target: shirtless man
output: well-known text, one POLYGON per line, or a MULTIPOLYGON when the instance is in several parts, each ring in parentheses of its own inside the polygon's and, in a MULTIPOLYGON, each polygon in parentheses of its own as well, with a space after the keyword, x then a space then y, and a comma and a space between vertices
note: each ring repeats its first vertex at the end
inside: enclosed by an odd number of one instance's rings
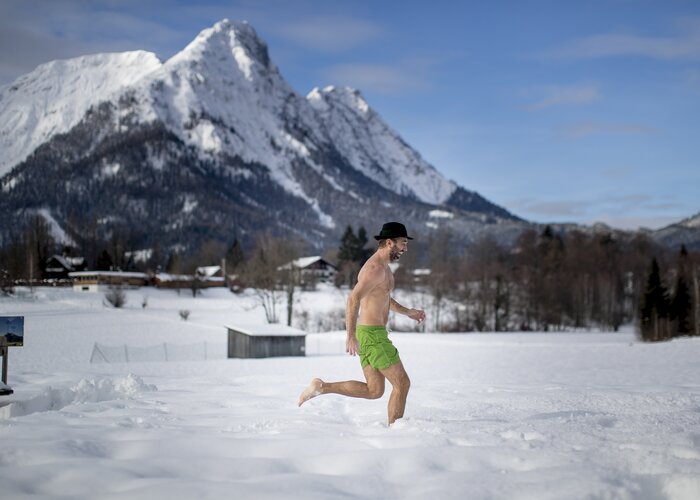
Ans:
POLYGON ((379 241, 377 250, 362 267, 358 275, 358 281, 349 298, 346 311, 346 352, 353 356, 359 354, 366 382, 355 381, 327 382, 315 377, 300 396, 298 406, 320 394, 340 394, 345 396, 370 399, 380 398, 384 392, 386 378, 393 387, 388 406, 388 421, 390 425, 403 416, 410 382, 396 349, 388 338, 386 327, 390 310, 403 314, 418 322, 425 320, 425 311, 405 308, 389 296, 394 287, 394 278, 388 264, 399 259, 408 249, 408 237, 405 226, 397 222, 390 222, 383 225, 381 232, 374 238, 379 241))

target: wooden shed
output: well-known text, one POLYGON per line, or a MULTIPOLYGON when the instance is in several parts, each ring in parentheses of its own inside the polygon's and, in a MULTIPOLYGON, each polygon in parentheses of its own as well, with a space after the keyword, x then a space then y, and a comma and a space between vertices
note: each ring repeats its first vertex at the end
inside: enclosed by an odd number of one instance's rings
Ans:
POLYGON ((258 358, 288 356, 305 356, 305 331, 278 324, 260 324, 252 325, 226 326, 228 330, 228 358, 258 358))

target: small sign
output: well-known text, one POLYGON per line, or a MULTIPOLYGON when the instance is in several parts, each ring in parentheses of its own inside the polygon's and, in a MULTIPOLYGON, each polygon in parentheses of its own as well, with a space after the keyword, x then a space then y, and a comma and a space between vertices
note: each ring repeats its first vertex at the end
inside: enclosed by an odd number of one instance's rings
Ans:
POLYGON ((11 346, 23 346, 24 330, 24 316, 0 316, 0 345, 11 346))

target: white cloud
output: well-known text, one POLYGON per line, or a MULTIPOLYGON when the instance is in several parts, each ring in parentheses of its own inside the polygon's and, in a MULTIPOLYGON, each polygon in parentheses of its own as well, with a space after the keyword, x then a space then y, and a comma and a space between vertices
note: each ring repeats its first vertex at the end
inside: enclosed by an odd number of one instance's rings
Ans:
POLYGON ((377 38, 383 32, 379 25, 365 20, 336 16, 319 16, 291 22, 280 26, 278 34, 298 44, 310 49, 327 52, 333 52, 344 51, 364 44, 377 38))
POLYGON ((672 36, 656 37, 614 33, 598 34, 573 40, 559 48, 544 52, 542 56, 549 58, 574 59, 596 58, 620 56, 641 56, 664 60, 685 59, 695 60, 700 58, 700 18, 694 17, 689 17, 680 20, 677 24, 679 33, 672 36))
POLYGON ((403 92, 427 90, 431 87, 430 73, 424 66, 408 63, 393 65, 358 63, 344 64, 332 66, 323 71, 323 75, 329 83, 357 88, 364 92, 371 91, 383 94, 390 94, 403 92))
POLYGON ((601 222, 620 229, 636 229, 642 227, 656 229, 681 220, 687 216, 682 205, 668 198, 638 193, 624 194, 608 193, 588 198, 574 199, 519 199, 506 204, 512 211, 525 218, 542 222, 576 222, 584 224, 590 224, 601 222))
POLYGON ((599 98, 599 88, 597 84, 588 83, 582 85, 560 86, 546 86, 533 88, 527 91, 528 96, 533 94, 539 96, 538 100, 530 104, 521 107, 528 111, 536 111, 553 106, 577 104, 581 104, 593 101, 599 98))
MULTIPOLYGON (((17 76, 29 72, 40 64, 57 59, 62 59, 100 52, 116 52, 140 49, 158 51, 183 38, 183 33, 155 21, 150 21, 141 16, 111 10, 119 7, 108 2, 83 3, 66 1, 42 2, 26 1, 1 4, 0 13, 0 84, 14 80, 17 76)), ((188 35, 179 43, 184 43, 188 35)))
POLYGON ((581 122, 559 126, 556 130, 557 135, 566 139, 576 139, 595 134, 651 134, 660 133, 659 129, 642 124, 628 123, 581 122))
POLYGON ((687 87, 696 92, 700 92, 700 70, 696 69, 692 69, 687 71, 684 75, 683 81, 686 86, 687 87))
POLYGON ((555 217, 559 218, 564 217, 581 217, 585 215, 590 206, 590 202, 579 200, 555 200, 545 201, 529 199, 523 199, 508 203, 508 207, 517 213, 524 215, 525 217, 532 216, 536 216, 555 217))
POLYGON ((634 175, 638 171, 634 167, 628 166, 618 166, 606 168, 600 171, 602 176, 608 179, 617 180, 621 180, 628 179, 634 175))

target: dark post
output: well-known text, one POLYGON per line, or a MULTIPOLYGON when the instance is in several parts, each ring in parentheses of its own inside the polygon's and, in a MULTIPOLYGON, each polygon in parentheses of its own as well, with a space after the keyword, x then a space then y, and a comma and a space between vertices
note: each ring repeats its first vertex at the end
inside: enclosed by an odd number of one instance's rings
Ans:
POLYGON ((13 390, 7 387, 7 369, 8 354, 9 350, 5 338, 1 336, 0 341, 0 356, 2 356, 2 381, 6 387, 1 389, 0 390, 0 396, 9 395, 13 394, 13 390))
MULTIPOLYGON (((0 345, 0 355, 3 358, 2 363, 2 382, 7 385, 7 359, 9 350, 6 345, 0 345)), ((4 342, 4 338, 0 342, 4 342)))

